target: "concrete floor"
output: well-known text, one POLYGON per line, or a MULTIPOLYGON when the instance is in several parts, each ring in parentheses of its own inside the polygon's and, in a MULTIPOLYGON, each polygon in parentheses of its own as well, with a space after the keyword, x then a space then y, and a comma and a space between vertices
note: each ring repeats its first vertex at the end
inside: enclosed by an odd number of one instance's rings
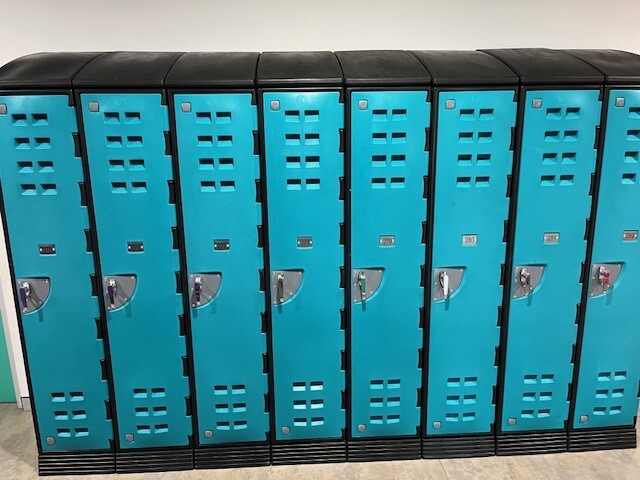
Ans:
MULTIPOLYGON (((72 478, 86 480, 188 480, 200 479, 215 480, 269 480, 274 479, 316 480, 329 479, 406 480, 411 479, 434 480, 481 479, 573 479, 578 480, 597 479, 640 480, 640 449, 598 452, 510 457, 491 457, 476 459, 399 461, 394 462, 333 464, 252 468, 228 470, 205 470, 177 472, 118 475, 98 475, 79 477, 44 477, 52 480, 72 478)), ((30 412, 21 411, 14 404, 0 404, 0 480, 24 480, 37 478, 35 440, 30 412)))

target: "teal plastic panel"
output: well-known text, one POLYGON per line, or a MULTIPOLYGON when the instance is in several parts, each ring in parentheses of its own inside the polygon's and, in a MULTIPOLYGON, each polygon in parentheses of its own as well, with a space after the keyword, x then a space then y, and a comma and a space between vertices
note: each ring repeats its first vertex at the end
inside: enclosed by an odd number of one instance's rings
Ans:
POLYGON ((169 182, 172 178, 172 160, 165 152, 164 132, 168 131, 167 107, 162 105, 160 94, 117 94, 83 93, 81 100, 96 219, 102 276, 133 276, 136 280, 135 290, 123 306, 107 311, 107 317, 121 448, 154 447, 188 445, 192 430, 185 400, 190 394, 182 360, 186 355, 186 345, 179 318, 182 313, 182 299, 177 287, 176 274, 179 270, 179 258, 171 228, 176 225, 175 207, 170 201, 169 182), (129 247, 137 242, 142 242, 142 251, 137 247, 129 247))
MULTIPOLYGON (((73 135, 78 130, 75 109, 69 105, 69 95, 0 96, 0 104, 6 105, 6 114, 0 114, 0 175, 5 208, 5 218, 16 277, 49 279, 50 293, 41 308, 19 316, 24 336, 31 383, 31 398, 34 403, 42 450, 46 452, 108 449, 113 438, 112 426, 105 404, 109 399, 107 382, 103 380, 101 364, 104 360, 104 348, 96 327, 99 320, 98 298, 92 295, 93 256, 87 249, 85 230, 89 228, 87 207, 82 205, 80 185, 83 181, 82 161, 76 156, 73 135), (40 254, 40 245, 54 245, 55 254, 40 254)), ((21 300, 14 283, 15 299, 21 300)))
POLYGON ((640 283, 640 250, 636 234, 640 228, 640 186, 638 181, 640 173, 640 90, 611 90, 609 95, 602 167, 592 258, 593 263, 622 264, 622 272, 605 294, 597 293, 587 298, 582 349, 578 375, 577 393, 573 428, 586 428, 634 425, 638 409, 638 397, 640 378, 640 325, 638 321, 639 299, 637 287, 640 283))
POLYGON ((246 441, 266 441, 269 428, 269 419, 264 398, 268 391, 267 376, 264 372, 263 357, 266 353, 266 334, 262 330, 262 315, 265 309, 265 297, 260 288, 260 271, 263 267, 263 252, 259 245, 258 226, 262 224, 261 205, 256 199, 256 182, 260 177, 259 155, 254 154, 253 132, 257 130, 257 109, 250 93, 235 94, 222 93, 218 94, 178 94, 174 97, 176 116, 178 153, 188 274, 217 273, 221 275, 220 289, 210 302, 193 307, 193 294, 189 292, 190 298, 198 422, 200 445, 246 441))
MULTIPOLYGON (((342 401, 345 380, 341 359, 344 343, 344 333, 341 329, 341 310, 344 306, 344 292, 340 280, 344 259, 344 251, 340 241, 340 224, 343 220, 343 202, 340 198, 340 182, 344 169, 343 155, 340 151, 340 131, 344 122, 344 108, 338 91, 312 92, 263 92, 264 112, 264 130, 269 220, 269 242, 271 271, 302 271, 302 280, 299 288, 289 300, 271 306, 272 328, 276 438, 280 440, 338 438, 345 427, 345 416, 342 401)), ((266 281, 271 285, 271 274, 266 281)))
POLYGON ((421 268, 425 261, 425 246, 422 242, 423 228, 427 212, 424 194, 424 179, 428 171, 428 153, 425 149, 427 129, 430 123, 430 105, 427 91, 377 91, 373 92, 352 92, 351 97, 351 175, 352 179, 351 226, 351 251, 353 272, 369 269, 382 271, 381 282, 376 291, 362 301, 351 299, 352 437, 402 435, 416 435, 420 420, 417 392, 421 385, 421 370, 418 364, 423 339, 420 324, 420 310, 424 304, 424 292, 421 283, 421 268))
POLYGON ((596 128, 600 122, 601 103, 598 90, 545 90, 526 92, 525 106, 514 245, 514 271, 508 273, 507 280, 512 293, 510 301, 502 423, 502 432, 564 428, 568 417, 568 390, 573 370, 572 355, 577 333, 576 316, 581 294, 580 275, 586 252, 585 227, 591 208, 590 185, 596 157, 595 140, 596 128), (515 272, 522 266, 544 267, 540 283, 526 296, 513 299, 515 272))
POLYGON ((478 433, 490 433, 495 419, 494 390, 497 380, 496 350, 499 344, 498 308, 502 303, 501 266, 505 260, 504 223, 509 215, 508 180, 512 167, 511 132, 515 125, 517 103, 514 99, 515 90, 490 90, 486 91, 451 91, 438 93, 438 120, 435 169, 433 259, 432 282, 438 281, 434 272, 443 269, 462 270, 462 282, 447 299, 434 299, 434 286, 431 291, 430 308, 430 338, 428 354, 427 422, 426 435, 478 433))

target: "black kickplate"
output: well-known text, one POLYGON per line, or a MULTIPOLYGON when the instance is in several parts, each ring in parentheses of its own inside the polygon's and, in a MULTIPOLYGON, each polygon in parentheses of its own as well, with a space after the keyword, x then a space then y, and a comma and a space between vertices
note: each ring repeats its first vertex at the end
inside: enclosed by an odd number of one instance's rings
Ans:
POLYGON ((246 467, 267 466, 270 464, 270 448, 268 444, 259 444, 225 445, 215 446, 199 447, 195 449, 195 469, 207 469, 230 468, 246 467))
POLYGON ((422 439, 422 458, 429 459, 456 458, 481 457, 492 456, 496 454, 495 437, 493 434, 485 434, 481 435, 458 435, 432 436, 422 439))
POLYGON ((533 432, 513 434, 499 434, 496 439, 496 454, 501 456, 510 455, 544 454, 566 452, 568 449, 567 431, 549 431, 547 432, 533 432))
POLYGON ((39 454, 38 461, 38 472, 40 476, 59 475, 109 474, 115 472, 115 456, 114 452, 68 452, 60 453, 48 452, 39 454))
POLYGON ((588 429, 569 431, 569 451, 574 452, 602 450, 635 448, 637 447, 637 435, 636 428, 632 426, 625 427, 588 429))
POLYGON ((349 462, 385 461, 386 460, 408 460, 420 458, 420 439, 416 437, 400 438, 354 439, 348 441, 347 448, 347 457, 349 462))
POLYGON ((193 453, 192 449, 180 448, 176 449, 139 450, 127 451, 121 451, 116 453, 116 473, 151 472, 189 470, 194 468, 193 453))
POLYGON ((272 465, 278 465, 317 463, 325 463, 346 462, 346 446, 345 441, 331 441, 290 443, 272 444, 272 465))

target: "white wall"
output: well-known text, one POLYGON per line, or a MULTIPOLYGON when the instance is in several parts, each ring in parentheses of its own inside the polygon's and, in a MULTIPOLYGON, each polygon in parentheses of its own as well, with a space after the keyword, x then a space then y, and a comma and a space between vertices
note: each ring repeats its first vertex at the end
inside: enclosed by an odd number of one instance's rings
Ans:
MULTIPOLYGON (((246 51, 287 50, 393 49, 469 49, 507 47, 612 48, 640 52, 640 0, 308 0, 0 0, 0 65, 22 55, 38 51, 109 50, 246 51)), ((17 334, 16 319, 3 244, 0 242, 0 303, 8 339, 18 369, 22 362, 17 334)), ((16 383, 19 396, 28 396, 23 372, 16 383)))

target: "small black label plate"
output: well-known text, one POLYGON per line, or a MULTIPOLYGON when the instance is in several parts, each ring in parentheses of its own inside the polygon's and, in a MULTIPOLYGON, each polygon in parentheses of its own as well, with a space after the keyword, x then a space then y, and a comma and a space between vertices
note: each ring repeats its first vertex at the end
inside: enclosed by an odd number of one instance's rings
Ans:
POLYGON ((230 246, 230 240, 228 239, 217 239, 219 240, 214 240, 214 246, 213 244, 214 251, 224 251, 229 250, 230 246))
POLYGON ((142 252, 144 251, 144 247, 143 242, 128 242, 127 245, 127 250, 130 252, 142 252))
POLYGON ((39 247, 39 253, 43 255, 52 255, 56 253, 56 248, 54 244, 40 244, 39 247))

